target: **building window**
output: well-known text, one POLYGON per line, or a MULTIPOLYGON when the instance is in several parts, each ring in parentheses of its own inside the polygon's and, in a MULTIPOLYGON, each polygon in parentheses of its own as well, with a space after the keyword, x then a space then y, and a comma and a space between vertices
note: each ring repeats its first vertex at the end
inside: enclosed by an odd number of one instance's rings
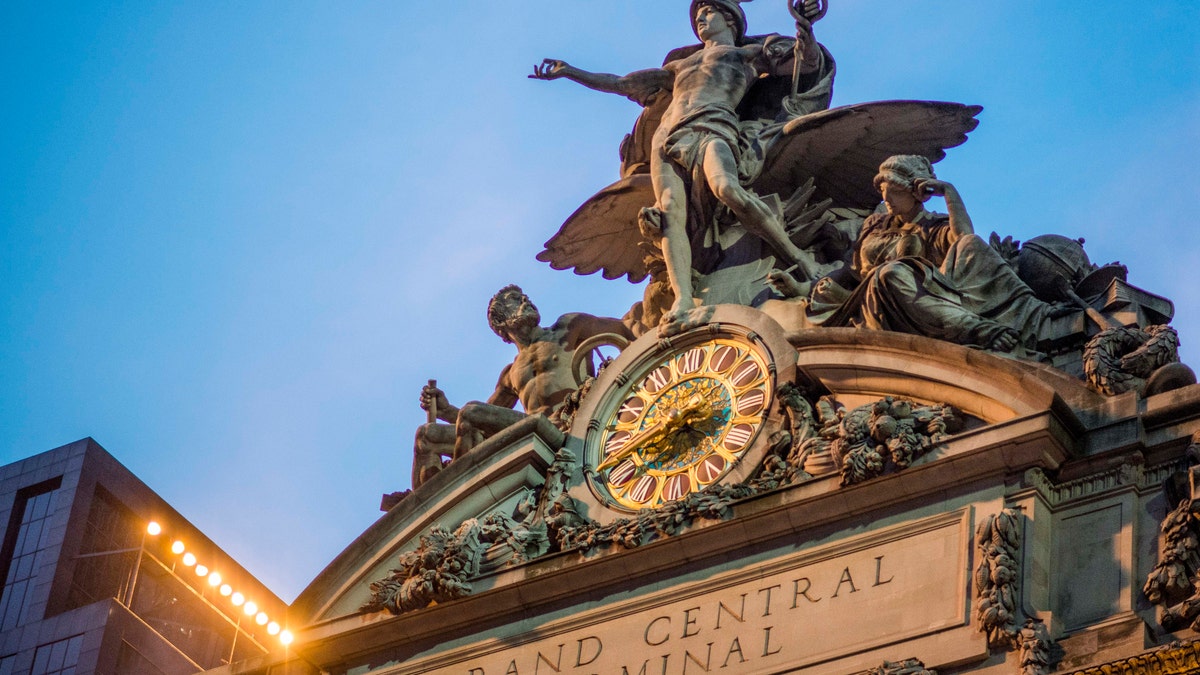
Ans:
POLYGON ((4 579, 4 586, 0 596, 0 631, 6 631, 20 624, 28 593, 32 589, 37 571, 36 563, 39 552, 50 544, 49 537, 52 493, 62 485, 60 477, 18 490, 0 553, 0 572, 4 579))
POLYGON ((33 667, 30 675, 74 675, 78 661, 84 635, 77 635, 69 638, 44 645, 38 647, 35 653, 33 667))
POLYGON ((140 537, 134 513, 102 487, 97 486, 91 504, 79 552, 81 557, 75 564, 69 595, 64 611, 84 606, 103 599, 120 597, 130 578, 131 572, 137 561, 137 551, 140 537))

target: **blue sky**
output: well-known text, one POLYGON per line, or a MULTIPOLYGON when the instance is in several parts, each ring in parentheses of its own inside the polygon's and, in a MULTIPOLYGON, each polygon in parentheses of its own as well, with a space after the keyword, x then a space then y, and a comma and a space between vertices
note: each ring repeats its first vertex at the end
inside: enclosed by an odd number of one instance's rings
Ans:
MULTIPOLYGON (((656 66, 669 49, 693 42, 683 0, 544 0, 442 3, 399 1, 388 3, 236 2, 53 3, 10 1, 0 7, 0 288, 0 464, 91 435, 286 600, 376 518, 380 494, 408 487, 413 429, 424 419, 416 399, 424 380, 436 377, 454 402, 485 398, 514 352, 488 330, 483 311, 492 292, 512 281, 525 287, 548 320, 569 310, 620 316, 642 293, 629 283, 554 271, 533 256, 581 201, 617 177, 617 146, 638 112, 634 103, 562 82, 537 82, 524 77, 545 56, 612 73, 656 66)), ((1192 340, 1200 340, 1200 238, 1196 231, 1200 137, 1200 2, 1012 2, 836 0, 815 31, 839 62, 834 105, 902 98, 983 104, 980 128, 936 168, 962 192, 977 229, 1022 239, 1049 232, 1085 238, 1093 262, 1123 261, 1134 284, 1174 300, 1184 361, 1198 367, 1192 340)), ((752 33, 789 30, 784 1, 746 4, 752 33)))

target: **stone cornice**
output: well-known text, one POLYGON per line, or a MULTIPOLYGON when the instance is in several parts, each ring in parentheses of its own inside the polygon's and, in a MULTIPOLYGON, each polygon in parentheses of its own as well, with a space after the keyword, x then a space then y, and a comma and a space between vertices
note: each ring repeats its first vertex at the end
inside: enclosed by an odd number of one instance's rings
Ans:
POLYGON ((1200 671, 1200 640, 1186 643, 1172 643, 1152 651, 1120 660, 1066 672, 1062 675, 1185 675, 1200 671))
POLYGON ((1087 498, 1125 487, 1133 487, 1139 490, 1149 490, 1161 488, 1163 482, 1170 474, 1183 468, 1184 464, 1181 459, 1149 467, 1133 463, 1126 463, 1114 468, 1081 478, 1056 484, 1052 482, 1043 470, 1035 467, 1026 471, 1024 475, 1023 486, 1037 490, 1046 502, 1053 506, 1087 498))

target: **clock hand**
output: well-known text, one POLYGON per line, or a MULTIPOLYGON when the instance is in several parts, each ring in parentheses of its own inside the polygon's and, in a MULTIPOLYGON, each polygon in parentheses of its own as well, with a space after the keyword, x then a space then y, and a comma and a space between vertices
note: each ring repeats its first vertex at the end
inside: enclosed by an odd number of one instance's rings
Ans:
POLYGON ((668 433, 668 426, 670 419, 668 418, 631 436, 622 447, 606 457, 596 468, 597 472, 611 468, 640 448, 648 444, 652 440, 656 441, 668 433))
POLYGON ((682 407, 666 411, 663 420, 642 431, 631 436, 621 448, 604 459, 596 468, 598 472, 612 467, 639 449, 654 445, 664 438, 671 435, 695 422, 700 422, 712 415, 710 403, 699 396, 694 396, 682 407))

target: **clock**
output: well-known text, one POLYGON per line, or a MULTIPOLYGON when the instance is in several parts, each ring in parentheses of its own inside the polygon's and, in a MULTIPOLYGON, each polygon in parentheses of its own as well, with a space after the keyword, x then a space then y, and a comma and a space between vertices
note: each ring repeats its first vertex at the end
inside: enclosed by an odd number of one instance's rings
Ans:
POLYGON ((782 338, 782 330, 758 311, 743 307, 721 306, 709 324, 666 340, 646 335, 625 349, 618 360, 607 368, 589 393, 587 427, 583 434, 583 461, 590 470, 589 489, 602 505, 618 511, 631 512, 662 506, 726 481, 744 480, 761 459, 767 430, 776 427, 770 422, 782 355, 786 368, 794 371, 795 351, 782 338), (750 323, 761 324, 777 339, 775 345, 750 323), (721 315, 734 314, 740 323, 719 321, 721 315))

